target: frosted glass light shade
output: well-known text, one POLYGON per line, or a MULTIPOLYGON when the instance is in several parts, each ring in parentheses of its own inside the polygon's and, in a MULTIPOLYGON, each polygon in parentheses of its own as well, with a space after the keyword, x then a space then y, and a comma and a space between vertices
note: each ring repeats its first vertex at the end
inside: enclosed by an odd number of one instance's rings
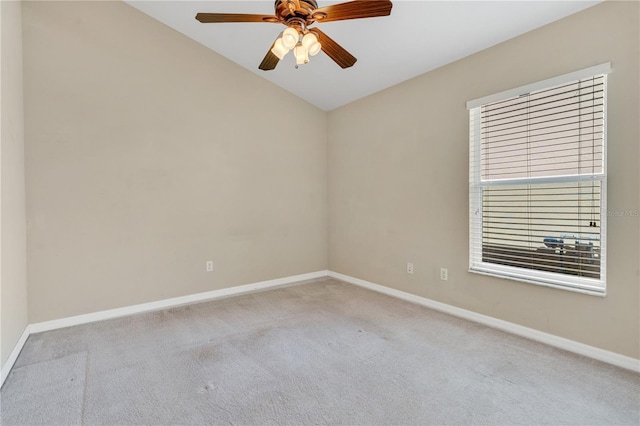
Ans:
POLYGON ((289 27, 283 33, 282 38, 282 42, 283 46, 287 49, 291 49, 295 47, 298 42, 299 38, 298 32, 293 28, 289 27))
POLYGON ((310 32, 303 37, 302 42, 303 46, 307 49, 309 55, 314 56, 321 51, 321 44, 319 43, 316 35, 310 32))
POLYGON ((308 52, 306 48, 301 44, 303 43, 299 43, 295 46, 294 50, 294 54, 296 59, 296 64, 298 65, 305 64, 309 62, 308 52))
POLYGON ((271 52, 275 55, 281 60, 282 60, 284 56, 288 53, 289 49, 285 48, 282 41, 282 38, 278 38, 274 44, 273 49, 272 47, 271 52))

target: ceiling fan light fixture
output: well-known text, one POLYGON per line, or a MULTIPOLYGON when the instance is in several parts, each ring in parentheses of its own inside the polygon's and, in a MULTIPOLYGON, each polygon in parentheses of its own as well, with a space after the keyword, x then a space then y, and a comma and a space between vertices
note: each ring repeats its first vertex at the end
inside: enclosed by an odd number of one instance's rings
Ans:
POLYGON ((309 62, 309 58, 307 49, 303 46, 301 42, 298 42, 294 49, 294 53, 296 60, 296 64, 299 65, 305 64, 309 62))
POLYGON ((283 32, 282 39, 282 43, 285 48, 289 50, 295 47, 299 40, 299 35, 295 28, 289 27, 283 32))
POLYGON ((316 35, 310 32, 305 34, 302 40, 302 45, 307 49, 309 56, 314 56, 320 52, 321 48, 321 44, 319 43, 316 35))
POLYGON ((278 59, 282 60, 285 55, 287 54, 290 49, 286 48, 283 43, 282 38, 278 38, 274 44, 273 48, 271 50, 272 53, 278 57, 278 59))
POLYGON ((195 19, 201 23, 274 23, 283 24, 286 28, 275 40, 257 68, 264 71, 274 70, 278 64, 286 55, 288 51, 293 49, 297 65, 309 63, 309 56, 313 56, 322 51, 339 66, 344 69, 351 67, 356 63, 357 59, 339 44, 315 26, 309 30, 310 26, 321 23, 386 16, 390 15, 392 7, 392 0, 353 0, 318 8, 318 0, 274 0, 274 15, 235 13, 197 13, 195 19))

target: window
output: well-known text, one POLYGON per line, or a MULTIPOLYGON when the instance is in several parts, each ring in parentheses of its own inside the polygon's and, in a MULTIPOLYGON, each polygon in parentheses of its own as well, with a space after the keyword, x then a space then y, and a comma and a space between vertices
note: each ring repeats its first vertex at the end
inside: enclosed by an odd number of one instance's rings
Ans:
POLYGON ((598 295, 605 295, 606 249, 606 80, 611 67, 609 63, 469 102, 467 106, 470 111, 470 271, 598 295))

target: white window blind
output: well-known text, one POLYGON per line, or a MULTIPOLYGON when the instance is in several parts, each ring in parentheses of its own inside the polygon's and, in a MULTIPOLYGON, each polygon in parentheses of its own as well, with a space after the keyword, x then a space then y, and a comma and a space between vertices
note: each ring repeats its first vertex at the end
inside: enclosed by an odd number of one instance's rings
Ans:
POLYGON ((609 65, 601 66, 546 81, 470 103, 470 271, 477 272, 596 294, 605 294, 606 159, 605 143, 606 117, 606 75, 609 65))

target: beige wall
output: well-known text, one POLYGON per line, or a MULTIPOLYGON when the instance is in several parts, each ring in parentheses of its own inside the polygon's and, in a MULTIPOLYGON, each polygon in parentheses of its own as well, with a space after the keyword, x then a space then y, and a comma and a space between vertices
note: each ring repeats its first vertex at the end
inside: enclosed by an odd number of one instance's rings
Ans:
POLYGON ((120 2, 28 2, 23 5, 29 300, 29 322, 36 322, 313 271, 327 268, 637 358, 639 354, 639 290, 640 231, 637 217, 610 218, 609 226, 608 296, 601 298, 468 274, 468 118, 465 101, 607 61, 613 62, 609 96, 609 210, 639 210, 638 128, 638 4, 607 2, 334 111, 328 115, 120 2), (326 131, 309 134, 304 123, 311 121, 326 131), (440 266, 449 268, 449 282, 437 279, 440 266), (203 264, 213 258, 216 271, 206 274, 203 264), (415 263, 415 275, 405 274, 407 260, 415 263), (297 118, 283 126, 282 110, 297 118))
POLYGON ((24 153, 23 95, 22 60, 21 3, 12 1, 0 1, 0 12, 1 67, 0 74, 0 114, 1 118, 0 131, 1 144, 0 149, 0 180, 1 184, 0 211, 0 336, 0 365, 4 365, 13 349, 27 325, 26 237, 24 153))
POLYGON ((638 211, 639 105, 639 2, 606 2, 331 112, 329 116, 329 266, 332 270, 509 321, 632 357, 639 358, 639 274, 638 267, 640 231, 638 217, 611 217, 608 222, 608 295, 602 298, 468 273, 468 113, 465 107, 466 101, 605 62, 612 61, 613 71, 609 79, 608 148, 608 210, 638 211), (439 281, 439 267, 449 268, 449 282, 439 281), (407 261, 415 263, 415 275, 406 274, 407 261))
POLYGON ((321 270, 327 268, 327 143, 325 131, 308 132, 307 122, 315 122, 314 129, 326 129, 327 114, 121 2, 28 2, 24 4, 24 61, 29 298, 29 319, 31 323, 321 270), (205 273, 205 261, 213 259, 215 272, 205 273))

